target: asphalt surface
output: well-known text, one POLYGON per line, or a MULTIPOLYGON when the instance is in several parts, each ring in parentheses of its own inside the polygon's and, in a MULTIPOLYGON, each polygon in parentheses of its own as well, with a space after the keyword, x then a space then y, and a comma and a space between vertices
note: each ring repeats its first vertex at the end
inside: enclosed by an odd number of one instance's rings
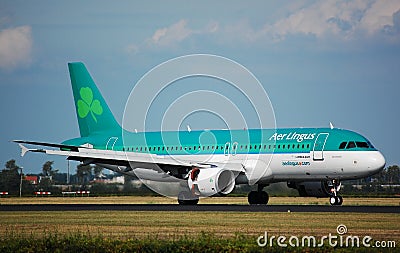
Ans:
POLYGON ((342 212, 365 213, 400 213, 400 206, 339 206, 317 205, 235 205, 224 205, 210 204, 208 205, 202 204, 190 206, 185 206, 174 204, 35 204, 31 205, 0 205, 0 211, 73 211, 174 211, 213 212, 342 212))

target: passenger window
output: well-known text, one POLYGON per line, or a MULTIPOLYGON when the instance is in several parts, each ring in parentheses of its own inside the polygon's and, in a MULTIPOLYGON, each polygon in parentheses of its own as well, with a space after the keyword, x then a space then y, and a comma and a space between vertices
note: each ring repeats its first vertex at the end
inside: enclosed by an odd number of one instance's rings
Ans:
POLYGON ((285 149, 285 145, 283 145, 283 149, 285 149))
POLYGON ((342 142, 339 147, 339 149, 344 149, 346 146, 347 142, 342 142))
POLYGON ((355 148, 356 146, 355 142, 354 141, 350 141, 347 146, 347 149, 355 148))
POLYGON ((307 148, 310 148, 310 144, 307 144, 307 148))

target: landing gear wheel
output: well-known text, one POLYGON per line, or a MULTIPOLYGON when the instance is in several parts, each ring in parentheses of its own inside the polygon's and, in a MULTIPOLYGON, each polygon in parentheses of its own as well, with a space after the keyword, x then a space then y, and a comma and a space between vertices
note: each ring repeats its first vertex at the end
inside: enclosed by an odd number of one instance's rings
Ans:
POLYGON ((268 203, 269 197, 267 193, 268 192, 262 191, 251 191, 248 195, 248 201, 250 205, 264 204, 265 205, 268 203))
POLYGON ((342 205, 343 201, 343 198, 340 196, 331 196, 330 199, 330 204, 333 205, 342 205))
POLYGON ((331 196, 330 199, 330 204, 332 205, 336 205, 336 197, 335 196, 331 196))
POLYGON ((328 185, 330 189, 328 190, 331 192, 330 203, 332 205, 342 205, 343 201, 343 199, 342 197, 338 195, 338 194, 339 189, 340 191, 341 185, 340 181, 336 179, 332 179, 331 181, 328 181, 328 185))
POLYGON ((343 198, 340 196, 335 197, 337 198, 337 205, 342 205, 343 201, 343 198))
POLYGON ((190 192, 183 191, 178 194, 178 203, 181 205, 196 205, 198 203, 199 199, 197 196, 192 196, 194 195, 190 192))
POLYGON ((260 203, 258 204, 264 204, 266 205, 268 203, 269 199, 269 195, 266 193, 268 192, 262 191, 260 193, 259 191, 260 197, 260 203))
POLYGON ((251 191, 248 195, 248 203, 251 205, 257 204, 257 198, 258 192, 256 191, 251 191))

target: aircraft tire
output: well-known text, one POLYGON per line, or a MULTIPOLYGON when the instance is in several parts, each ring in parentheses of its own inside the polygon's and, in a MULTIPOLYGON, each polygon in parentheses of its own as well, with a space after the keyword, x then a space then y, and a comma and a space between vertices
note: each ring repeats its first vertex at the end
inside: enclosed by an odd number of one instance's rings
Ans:
POLYGON ((194 205, 198 204, 199 200, 200 199, 196 196, 193 196, 193 194, 191 192, 183 191, 178 194, 178 203, 181 205, 194 205))
POLYGON ((251 205, 256 205, 261 204, 265 205, 267 204, 269 199, 269 195, 264 191, 251 191, 248 195, 248 203, 251 205))
POLYGON ((330 199, 330 203, 332 206, 337 205, 342 205, 343 201, 343 198, 340 196, 331 196, 330 199))

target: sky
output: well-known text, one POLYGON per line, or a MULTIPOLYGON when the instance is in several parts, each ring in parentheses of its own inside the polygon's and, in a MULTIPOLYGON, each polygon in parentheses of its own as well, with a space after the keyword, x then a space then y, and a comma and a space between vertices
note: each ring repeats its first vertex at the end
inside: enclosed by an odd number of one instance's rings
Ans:
MULTIPOLYGON (((28 173, 39 173, 44 162, 54 160, 54 167, 66 173, 67 164, 64 158, 31 153, 21 158, 18 146, 10 141, 16 139, 41 141, 58 143, 79 135, 67 65, 70 61, 83 61, 88 68, 118 121, 122 122, 125 105, 134 86, 146 73, 159 64, 177 57, 193 54, 211 54, 228 58, 246 67, 260 82, 268 95, 274 110, 277 127, 328 127, 331 121, 335 127, 353 130, 365 136, 384 154, 388 165, 399 164, 400 139, 399 130, 400 120, 398 99, 400 91, 400 2, 395 0, 329 1, 183 1, 45 1, 30 1, 2 0, 0 4, 0 102, 2 120, 0 124, 0 167, 13 158, 28 173)), ((219 117, 200 114, 196 117, 186 119, 193 129, 220 127, 219 117)), ((195 88, 210 87, 215 80, 201 79, 195 88)), ((164 94, 164 103, 170 101, 175 92, 167 90, 164 94)), ((227 89, 224 95, 235 97, 234 91, 227 89)))

